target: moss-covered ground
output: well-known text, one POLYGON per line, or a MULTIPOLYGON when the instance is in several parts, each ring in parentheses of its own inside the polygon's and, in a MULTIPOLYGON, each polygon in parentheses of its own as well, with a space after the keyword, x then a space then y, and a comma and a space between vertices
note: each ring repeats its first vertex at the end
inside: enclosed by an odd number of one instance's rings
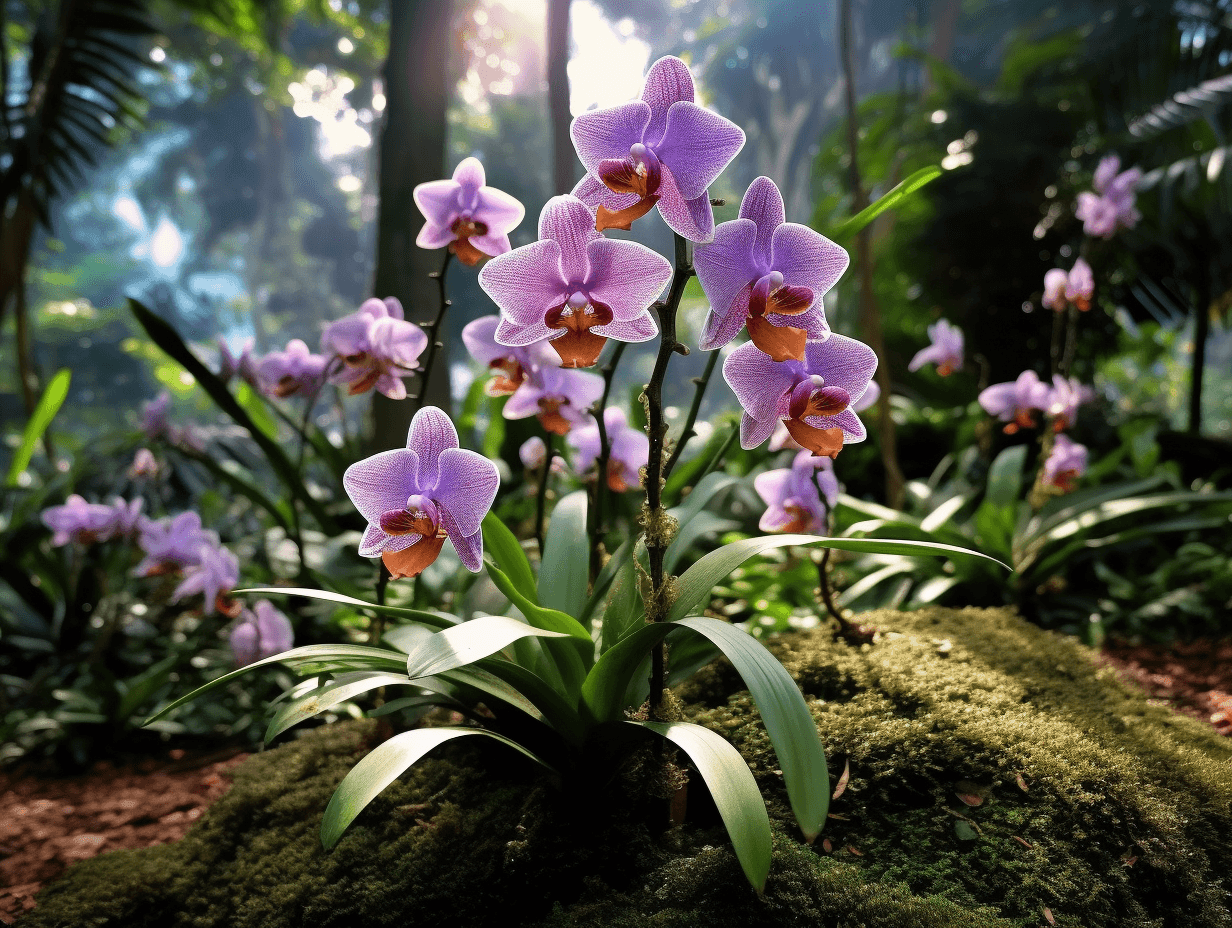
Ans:
POLYGON ((700 788, 690 785, 690 822, 653 835, 641 818, 603 807, 612 786, 558 793, 498 744, 451 747, 416 766, 366 810, 331 853, 320 850, 319 819, 334 786, 368 746, 369 723, 330 726, 249 760, 238 769, 233 789, 175 846, 112 853, 78 865, 40 896, 38 908, 17 923, 24 928, 290 928, 294 926, 597 926, 601 928, 813 925, 840 928, 1003 928, 1054 924, 1087 928, 1232 928, 1232 745, 1199 723, 1154 707, 1098 669, 1088 651, 998 610, 872 613, 861 620, 882 630, 875 643, 858 648, 832 642, 824 632, 786 635, 771 645, 808 697, 829 755, 832 785, 847 766, 851 774, 820 840, 810 849, 796 839, 773 755, 750 700, 729 665, 713 664, 678 691, 689 719, 726 734, 750 761, 776 823, 774 862, 764 899, 751 892, 700 788))

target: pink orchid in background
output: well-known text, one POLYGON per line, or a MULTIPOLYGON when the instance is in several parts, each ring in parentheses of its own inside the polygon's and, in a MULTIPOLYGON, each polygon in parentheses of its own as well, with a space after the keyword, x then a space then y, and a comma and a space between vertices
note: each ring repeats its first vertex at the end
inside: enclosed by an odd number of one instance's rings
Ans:
POLYGON ((545 340, 521 347, 511 347, 498 343, 495 339, 495 334, 500 323, 500 316, 483 316, 466 325, 462 331, 462 339, 471 356, 489 368, 493 373, 485 388, 485 394, 494 397, 514 394, 526 381, 528 372, 537 367, 560 367, 560 357, 545 340))
POLYGON ((310 397, 316 394, 324 380, 328 359, 321 355, 313 354, 301 339, 292 339, 283 351, 274 351, 267 354, 257 365, 258 380, 265 394, 281 398, 300 396, 310 397))
POLYGON ((501 309, 501 319, 494 335, 498 344, 521 348, 548 339, 566 367, 593 366, 608 337, 627 342, 641 342, 653 338, 659 331, 649 309, 671 276, 671 263, 651 249, 633 242, 606 239, 595 231, 593 214, 583 202, 572 196, 557 196, 548 201, 539 216, 539 241, 492 259, 479 273, 479 284, 501 309))
POLYGON ((807 343, 804 361, 775 362, 750 342, 735 349, 724 362, 724 376, 744 410, 741 425, 741 446, 750 450, 768 439, 780 421, 799 445, 819 456, 836 457, 845 443, 862 441, 866 436, 865 428, 851 407, 853 397, 861 397, 866 391, 878 362, 871 348, 856 340, 833 333, 827 340, 807 343))
POLYGON ((112 507, 103 504, 89 503, 80 495, 72 494, 67 499, 65 504, 47 508, 41 514, 41 520, 53 533, 52 544, 58 547, 73 542, 86 545, 109 538, 115 519, 115 513, 112 507))
POLYGON ((170 518, 166 518, 156 521, 146 519, 141 523, 138 543, 145 556, 133 571, 135 576, 156 576, 180 570, 187 566, 197 564, 202 544, 217 544, 216 535, 204 529, 199 515, 191 510, 170 518))
POLYGON ((111 522, 109 528, 108 537, 124 537, 140 533, 149 520, 143 515, 144 499, 139 497, 128 502, 119 496, 114 496, 111 501, 110 507, 111 513, 111 522))
POLYGON ((1078 407, 1095 399, 1095 391, 1090 387, 1082 384, 1075 378, 1065 378, 1060 375, 1053 375, 1053 385, 1045 411, 1052 420, 1055 431, 1059 432, 1076 424, 1078 407))
POLYGON ((493 503, 500 483, 496 465, 473 451, 460 449, 456 431, 449 417, 437 407, 424 407, 412 419, 406 448, 382 452, 348 467, 342 483, 354 505, 369 523, 358 552, 365 557, 380 555, 394 578, 415 577, 436 560, 448 536, 465 568, 478 573, 482 556, 481 522, 493 503))
POLYGON ((537 367, 529 370, 524 382, 505 404, 503 417, 512 420, 536 416, 546 431, 559 435, 566 435, 574 428, 585 425, 591 417, 588 409, 601 399, 603 391, 603 378, 590 372, 556 367, 537 367))
POLYGON ((1037 424, 1035 413, 1047 409, 1051 402, 1052 390, 1031 370, 1025 370, 1015 381, 996 384, 985 389, 979 394, 978 402, 987 413, 1007 423, 1003 429, 1006 434, 1013 434, 1022 428, 1034 428, 1037 424))
POLYGON ((173 602, 200 593, 203 597, 203 611, 208 613, 215 610, 231 618, 239 614, 242 605, 228 595, 239 583, 239 565, 237 557, 220 544, 214 533, 204 533, 205 537, 199 546, 195 562, 184 566, 182 580, 174 590, 171 598, 173 602))
POLYGON ((127 475, 132 479, 136 479, 144 477, 153 477, 157 475, 159 468, 158 463, 152 452, 147 448, 139 448, 135 454, 134 458, 127 471, 127 475))
MULTIPOLYGON (((644 431, 629 426, 625 413, 619 407, 608 407, 604 412, 604 423, 609 445, 609 458, 605 478, 608 486, 614 493, 640 489, 639 469, 647 465, 649 453, 649 439, 644 431)), ((596 464, 601 450, 598 424, 592 420, 589 424, 576 429, 566 438, 575 453, 573 464, 579 473, 584 473, 596 464)))
POLYGON ((786 222, 782 195, 771 179, 758 176, 743 196, 738 219, 720 224, 715 230, 713 242, 696 246, 694 260, 697 276, 710 305, 700 343, 701 350, 712 350, 728 344, 746 324, 753 343, 775 361, 802 360, 807 339, 823 339, 829 332, 821 297, 840 279, 850 261, 846 250, 806 226, 786 222))
POLYGON ((229 641, 237 666, 243 666, 290 649, 294 642, 294 633, 290 622, 287 617, 267 600, 257 600, 253 610, 241 609, 240 621, 230 633, 229 641))
POLYGON ((474 266, 484 259, 508 252, 511 246, 508 235, 523 219, 525 210, 520 201, 499 189, 487 186, 484 168, 477 158, 469 157, 458 164, 451 179, 421 183, 414 188, 413 199, 427 221, 416 239, 417 246, 427 249, 446 247, 465 265, 474 266))
MULTIPOLYGON (((767 446, 769 451, 775 452, 785 449, 801 450, 802 446, 792 437, 784 422, 780 420, 770 438, 767 446)), ((871 379, 865 391, 858 399, 853 401, 850 408, 854 413, 859 413, 875 405, 882 394, 878 383, 871 379)))
POLYGON ((420 355, 428 347, 428 336, 418 325, 405 321, 403 307, 397 298, 389 297, 382 300, 373 298, 364 302, 358 311, 328 325, 322 334, 321 351, 327 357, 340 359, 342 363, 329 378, 331 383, 348 385, 348 395, 357 395, 375 389, 392 400, 406 399, 407 391, 402 378, 418 368, 420 355))
POLYGON ((1071 304, 1081 311, 1089 310, 1094 288, 1094 278, 1092 268, 1084 259, 1078 258, 1069 273, 1059 268, 1053 268, 1046 273, 1044 281, 1044 295, 1041 301, 1044 307, 1058 311, 1065 311, 1071 304))
POLYGON ((827 529, 827 514, 837 501, 839 486, 830 457, 815 457, 805 450, 796 455, 791 467, 764 472, 754 479, 754 487, 768 507, 758 523, 761 530, 794 533, 824 533, 827 529))
POLYGON ((1098 238, 1111 239, 1119 229, 1133 228, 1142 217, 1136 206, 1136 196, 1134 189, 1143 176, 1141 170, 1136 167, 1120 172, 1120 159, 1116 154, 1110 154, 1101 159, 1093 178, 1095 192, 1085 191, 1079 194, 1075 213, 1076 217, 1084 223, 1084 234, 1098 238))
POLYGON ((148 439, 152 441, 169 438, 175 432, 170 421, 170 415, 171 397, 169 392, 163 391, 155 399, 144 402, 141 408, 141 429, 148 439))
POLYGON ((745 134, 736 124, 694 103, 694 84, 686 63, 669 55, 656 61, 648 72, 641 100, 583 113, 573 121, 569 134, 588 173, 572 192, 589 206, 598 208, 594 226, 599 232, 609 228, 630 229, 631 223, 657 206, 665 223, 680 236, 695 242, 710 242, 715 230, 708 189, 745 144, 745 134))
POLYGON ((1044 464, 1043 477, 1045 484, 1066 493, 1073 491, 1077 481, 1087 470, 1089 453, 1086 447, 1072 441, 1062 433, 1053 438, 1053 447, 1044 464))
POLYGON ((220 337, 218 341, 219 351, 219 365, 218 376, 225 384, 237 376, 243 381, 251 385, 257 385, 257 366, 258 360, 252 353, 254 344, 251 338, 243 340, 240 345, 240 351, 238 355, 233 355, 226 340, 220 337))
POLYGON ((927 331, 930 339, 930 344, 916 353, 908 366, 908 370, 914 372, 926 364, 937 364, 937 374, 944 377, 963 368, 964 338, 962 330, 942 318, 935 323, 929 326, 927 331))

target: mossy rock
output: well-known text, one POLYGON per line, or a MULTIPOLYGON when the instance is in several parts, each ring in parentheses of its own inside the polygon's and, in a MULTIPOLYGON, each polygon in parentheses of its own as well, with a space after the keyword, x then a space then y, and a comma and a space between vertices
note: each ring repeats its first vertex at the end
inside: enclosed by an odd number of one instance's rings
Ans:
POLYGON ((1062 928, 1232 928, 1228 881, 1232 875, 1232 745, 1200 723, 1167 712, 1124 688, 1080 645, 1034 628, 1002 609, 872 613, 860 620, 882 630, 875 643, 858 648, 834 643, 823 631, 786 635, 770 644, 805 692, 828 750, 833 783, 849 764, 850 778, 817 845, 798 842, 772 751, 753 706, 731 667, 720 661, 678 690, 689 719, 724 733, 751 762, 776 827, 774 862, 764 899, 752 893, 704 797, 692 793, 691 823, 655 835, 636 817, 589 802, 602 788, 562 795, 541 785, 536 772, 496 744, 450 746, 416 766, 365 811, 332 852, 320 850, 320 816, 335 785, 369 745, 370 723, 334 725, 252 758, 238 768, 232 788, 177 845, 108 854, 76 866, 39 896, 39 906, 17 923, 24 928, 285 928, 293 926, 486 925, 597 928, 814 925, 847 928, 1002 928, 1046 925, 1045 909, 1062 928))

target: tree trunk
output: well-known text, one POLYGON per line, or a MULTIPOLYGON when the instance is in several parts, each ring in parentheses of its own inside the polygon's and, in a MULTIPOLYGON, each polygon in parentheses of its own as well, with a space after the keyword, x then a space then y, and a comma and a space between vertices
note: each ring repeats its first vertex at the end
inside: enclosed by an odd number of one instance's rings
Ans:
MULTIPOLYGON (((897 460, 895 429, 890 409, 891 385, 885 351, 881 319, 873 288, 873 264, 870 226, 866 226, 857 234, 856 259, 859 277, 859 310, 861 333, 880 361, 875 376, 881 392, 878 402, 878 428, 882 461, 885 472, 885 491, 887 503, 894 508, 901 508, 904 502, 904 479, 897 460)), ((840 42, 844 75, 850 167, 849 179, 852 192, 852 214, 857 214, 869 204, 863 187, 858 164, 858 116, 856 98, 851 6, 851 0, 840 0, 840 42)))
MULTIPOLYGON (((390 47, 384 73, 387 105, 379 142, 379 200, 374 295, 380 298, 395 296, 402 302, 408 320, 426 324, 435 318, 439 305, 437 285, 428 275, 441 267, 441 252, 418 248, 414 242, 423 220, 411 196, 415 185, 448 176, 445 166, 448 55, 453 5, 445 0, 390 0, 390 47)), ((404 447, 414 404, 389 400, 375 393, 373 450, 404 447)), ((411 388, 423 396, 425 403, 449 409, 449 361, 447 347, 440 351, 429 383, 411 388)), ((437 337, 448 347, 449 318, 437 337)))
POLYGON ((570 40, 570 0, 547 0, 547 77, 550 115, 552 127, 553 161, 553 184, 555 195, 567 194, 572 191, 576 181, 577 162, 569 132, 571 122, 569 81, 567 72, 570 40))

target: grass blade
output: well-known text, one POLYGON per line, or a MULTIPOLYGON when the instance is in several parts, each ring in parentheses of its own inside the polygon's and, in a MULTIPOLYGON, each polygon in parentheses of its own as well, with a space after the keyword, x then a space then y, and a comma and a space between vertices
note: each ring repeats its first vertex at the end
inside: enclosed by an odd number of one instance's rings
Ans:
POLYGON ((71 381, 71 372, 67 369, 61 369, 51 379, 44 390, 23 432, 21 441, 15 453, 7 475, 6 486, 17 487, 19 477, 27 468, 32 458, 35 445, 44 436, 52 421, 66 399, 71 381))

